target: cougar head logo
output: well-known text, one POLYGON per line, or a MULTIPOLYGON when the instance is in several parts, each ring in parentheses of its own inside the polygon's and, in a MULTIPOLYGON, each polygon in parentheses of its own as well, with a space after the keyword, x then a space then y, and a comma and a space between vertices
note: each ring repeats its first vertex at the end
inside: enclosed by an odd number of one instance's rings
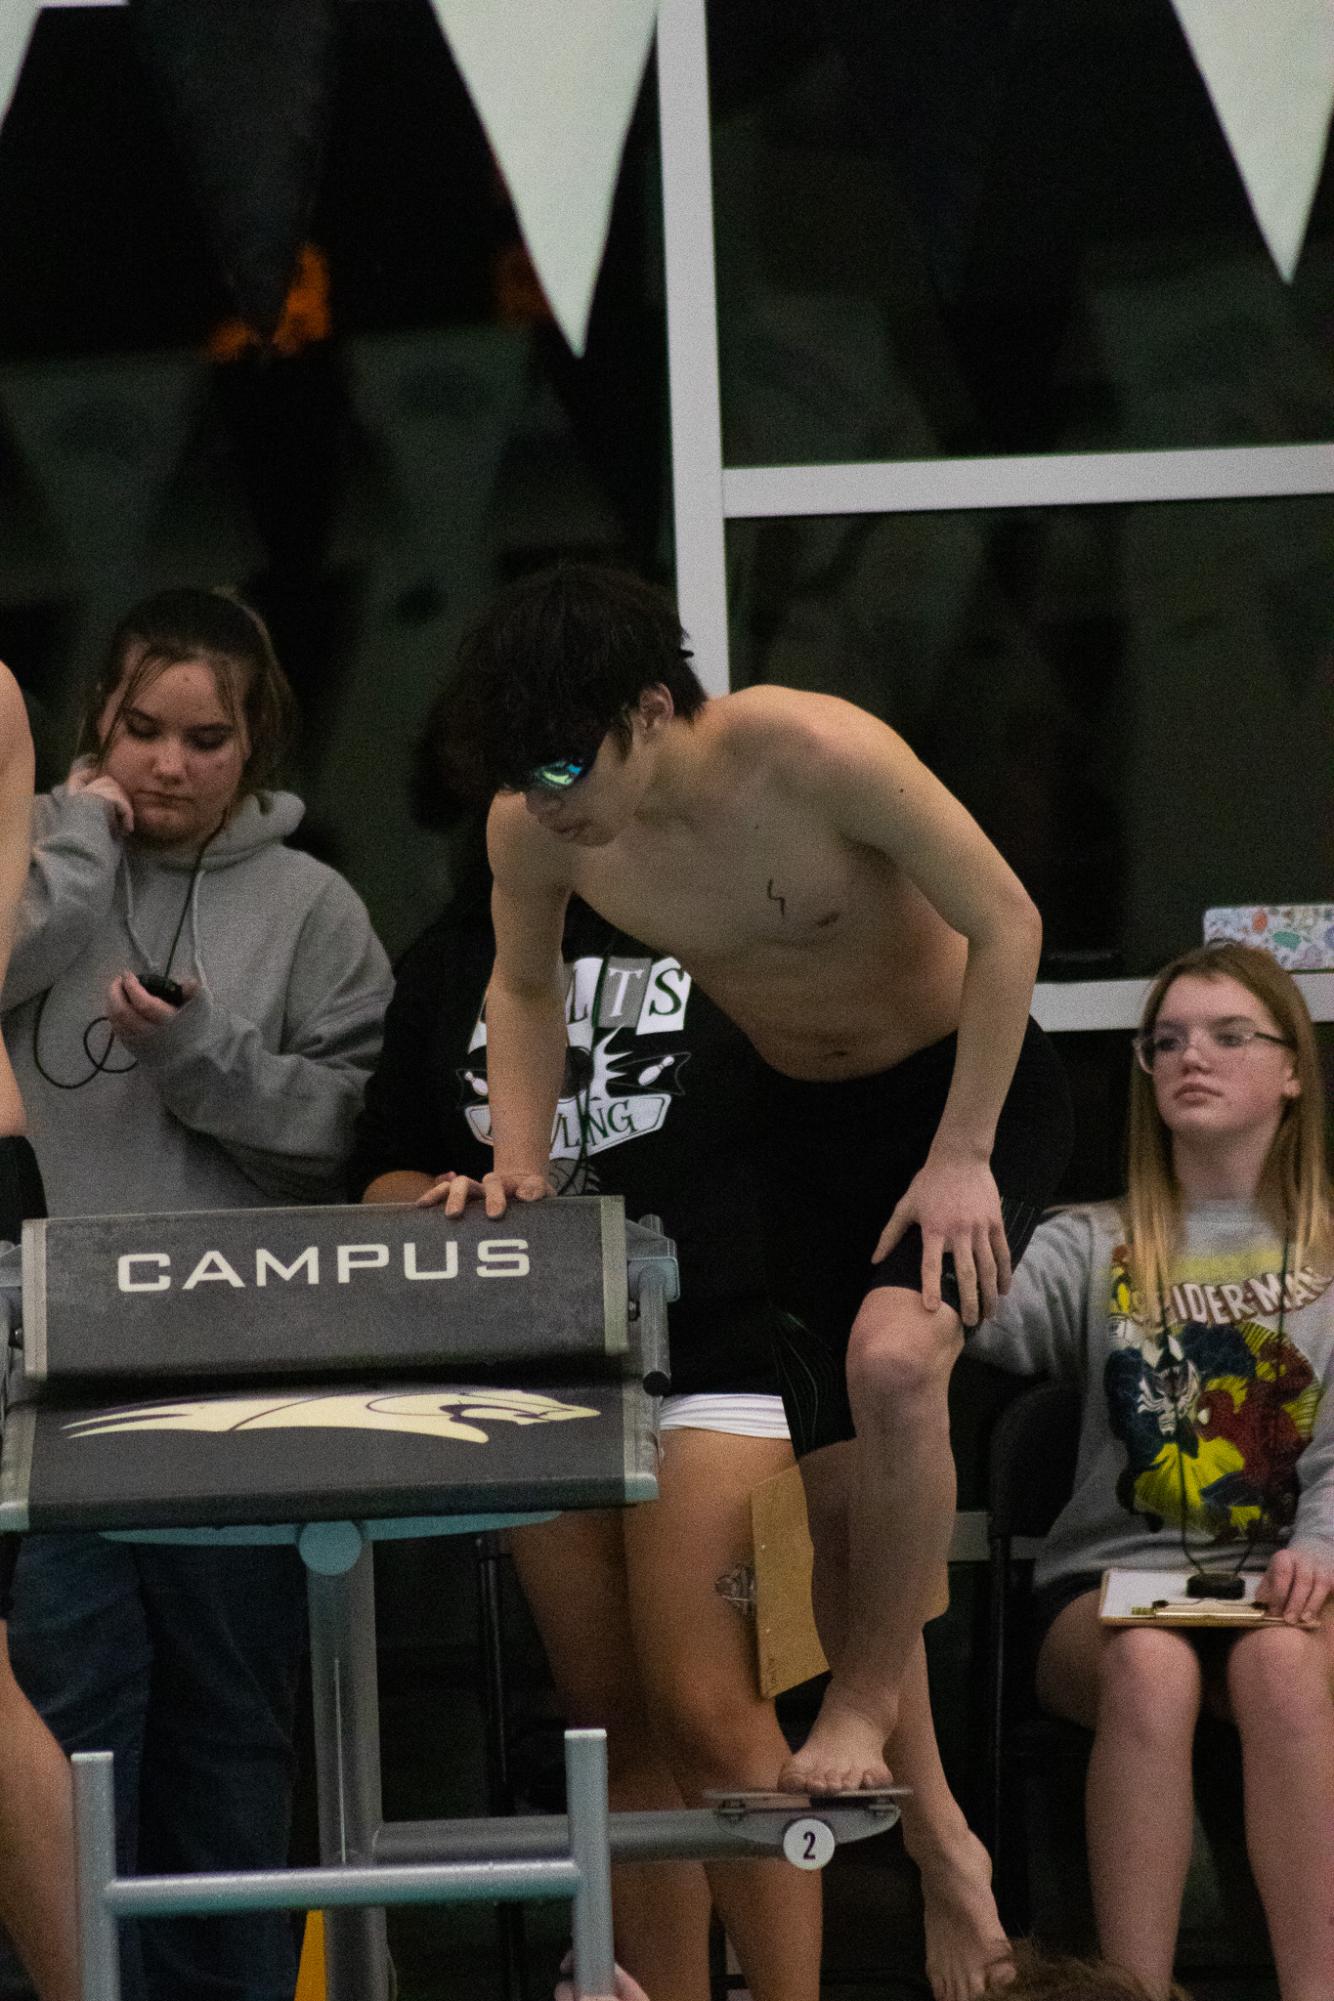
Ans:
POLYGON ((64 1429, 73 1437, 86 1438, 131 1432, 179 1431, 220 1433, 301 1428, 404 1432, 477 1444, 488 1443, 486 1426, 504 1422, 523 1426, 597 1417, 597 1409, 568 1403, 540 1392, 462 1386, 413 1392, 343 1392, 297 1396, 213 1398, 125 1406, 70 1423, 64 1429))

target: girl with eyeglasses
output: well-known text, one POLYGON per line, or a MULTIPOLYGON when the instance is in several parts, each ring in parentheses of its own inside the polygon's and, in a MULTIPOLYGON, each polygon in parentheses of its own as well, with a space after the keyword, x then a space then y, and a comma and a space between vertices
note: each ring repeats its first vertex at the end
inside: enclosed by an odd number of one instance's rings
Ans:
POLYGON ((1261 950, 1225 943, 1184 954, 1157 976, 1146 1001, 1131 1082, 1128 1191, 1123 1203, 1071 1210, 1042 1224, 997 1314, 976 1335, 973 1351, 1003 1366, 1075 1380, 1084 1392, 1074 1493, 1045 1542, 1035 1573, 1038 1695, 1045 1708, 1094 1730, 1086 1802, 1089 1863, 1101 1950, 1160 1996, 1168 1993, 1193 1832, 1192 1742, 1202 1708, 1235 1721, 1241 1737, 1247 1845, 1268 1921, 1282 2001, 1320 2001, 1334 1993, 1334 1402, 1334 1238, 1325 1147, 1323 1085, 1312 1025, 1298 985, 1261 950), (1099 1619, 1100 1574, 1112 1566, 1177 1573, 1176 1592, 1235 1593, 1234 1577, 1255 1573, 1269 1623, 1225 1631, 1155 1623, 1114 1628, 1099 1619))

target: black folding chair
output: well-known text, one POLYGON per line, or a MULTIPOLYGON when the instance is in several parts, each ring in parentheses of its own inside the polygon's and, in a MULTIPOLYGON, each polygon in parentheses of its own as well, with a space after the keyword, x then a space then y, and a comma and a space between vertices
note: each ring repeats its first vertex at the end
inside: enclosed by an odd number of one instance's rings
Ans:
POLYGON ((1041 1713, 1032 1695, 1034 1659, 1026 1618, 1033 1554, 1015 1546, 1042 1538, 1071 1494, 1078 1446, 1081 1396, 1072 1384, 1044 1382, 1027 1389, 1006 1407, 993 1428, 989 1456, 988 1520, 990 1584, 988 1609, 986 1783, 983 1833, 993 1858, 995 1888, 1003 1922, 1011 1934, 1028 1930, 1031 1917, 1024 1777, 1038 1764, 1048 1768, 1054 1759, 1073 1765, 1087 1756, 1089 1733, 1041 1713))

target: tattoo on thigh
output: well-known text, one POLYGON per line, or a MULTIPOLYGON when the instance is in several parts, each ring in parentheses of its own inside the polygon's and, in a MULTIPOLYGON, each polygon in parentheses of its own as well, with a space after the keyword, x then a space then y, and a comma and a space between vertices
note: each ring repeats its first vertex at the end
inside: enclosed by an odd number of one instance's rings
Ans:
POLYGON ((715 1579, 715 1592, 744 1616, 754 1616, 756 1604, 756 1587, 755 1572, 752 1564, 745 1562, 735 1566, 715 1579))

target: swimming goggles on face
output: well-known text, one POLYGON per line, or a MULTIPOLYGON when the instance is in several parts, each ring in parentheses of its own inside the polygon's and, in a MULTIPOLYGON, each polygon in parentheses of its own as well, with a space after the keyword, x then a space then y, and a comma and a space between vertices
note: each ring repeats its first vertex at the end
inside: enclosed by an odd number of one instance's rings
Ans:
POLYGON ((591 768, 594 759, 590 757, 558 760, 538 766, 528 774, 523 789, 528 790, 536 789, 556 792, 567 790, 581 780, 591 768))

